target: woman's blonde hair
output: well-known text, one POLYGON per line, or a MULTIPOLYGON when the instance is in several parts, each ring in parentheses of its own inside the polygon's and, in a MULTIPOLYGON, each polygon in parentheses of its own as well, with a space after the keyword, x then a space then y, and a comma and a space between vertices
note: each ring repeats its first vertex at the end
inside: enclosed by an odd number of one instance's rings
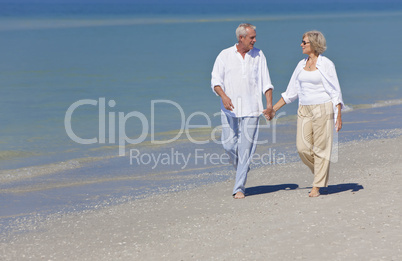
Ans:
POLYGON ((313 30, 314 31, 309 31, 303 34, 303 39, 307 36, 309 40, 310 44, 312 50, 318 54, 320 54, 324 53, 327 48, 326 45, 326 40, 324 36, 321 32, 313 30))

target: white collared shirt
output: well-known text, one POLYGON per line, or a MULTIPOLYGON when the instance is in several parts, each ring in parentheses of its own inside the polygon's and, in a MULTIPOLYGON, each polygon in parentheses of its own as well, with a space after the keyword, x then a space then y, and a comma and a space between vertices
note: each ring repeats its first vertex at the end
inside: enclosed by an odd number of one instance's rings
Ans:
POLYGON ((229 111, 225 109, 221 101, 221 110, 232 117, 258 116, 263 112, 262 96, 267 91, 274 88, 271 82, 265 56, 261 50, 254 48, 245 54, 244 59, 237 49, 236 45, 233 46, 223 50, 216 59, 212 72, 211 87, 213 91, 215 86, 220 86, 225 93, 231 100, 234 107, 233 111, 229 111))
MULTIPOLYGON (((330 97, 334 107, 335 117, 336 118, 338 110, 336 109, 336 105, 341 104, 341 108, 343 109, 344 105, 341 91, 336 71, 335 66, 331 60, 321 55, 320 54, 317 60, 316 66, 321 76, 321 80, 323 85, 326 92, 330 97)), ((299 80, 299 75, 302 71, 306 65, 307 57, 299 62, 294 71, 291 78, 286 91, 281 95, 286 103, 290 103, 294 101, 302 95, 301 92, 303 91, 299 80)), ((299 104, 301 104, 299 98, 299 104)), ((325 101, 321 102, 325 104, 325 101)))

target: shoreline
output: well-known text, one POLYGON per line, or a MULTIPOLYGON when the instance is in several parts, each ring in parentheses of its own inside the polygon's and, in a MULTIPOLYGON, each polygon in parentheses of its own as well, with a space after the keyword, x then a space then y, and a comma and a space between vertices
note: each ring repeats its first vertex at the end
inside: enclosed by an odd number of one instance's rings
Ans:
POLYGON ((329 188, 323 190, 319 198, 308 198, 308 192, 311 187, 312 176, 301 162, 259 168, 250 171, 246 193, 247 197, 243 200, 234 200, 231 196, 232 180, 201 186, 192 189, 153 196, 103 208, 51 217, 38 223, 27 223, 24 231, 12 235, 2 240, 0 246, 5 260, 17 260, 23 256, 34 258, 43 257, 60 260, 131 260, 137 258, 148 260, 213 259, 219 260, 235 258, 243 255, 258 260, 275 259, 321 260, 326 257, 336 261, 351 258, 355 260, 396 260, 402 258, 401 214, 402 192, 400 187, 389 188, 389 184, 399 184, 402 180, 402 165, 398 148, 402 145, 402 135, 393 138, 352 141, 340 145, 339 161, 331 165, 329 188), (326 251, 316 251, 317 247, 326 251))
MULTIPOLYGON (((76 147, 68 148, 73 145, 67 145, 68 150, 55 152, 35 151, 14 151, 9 149, 4 151, 0 151, 0 162, 3 166, 0 169, 0 175, 4 175, 8 171, 12 172, 19 171, 30 171, 30 168, 42 168, 59 164, 69 163, 79 165, 82 163, 107 159, 113 157, 118 157, 119 144, 106 144, 96 146, 92 145, 81 145, 81 147, 76 147), (10 161, 13 163, 6 163, 10 161)), ((350 115, 357 114, 361 111, 372 111, 365 114, 367 119, 353 119, 359 124, 361 120, 365 123, 372 121, 371 116, 366 114, 376 114, 373 111, 380 109, 388 112, 393 113, 392 107, 396 107, 397 111, 402 111, 402 99, 392 99, 368 104, 346 105, 343 115, 350 115)), ((213 130, 220 127, 212 125, 210 129, 206 128, 190 129, 188 134, 183 134, 178 138, 178 142, 188 142, 189 138, 202 141, 209 137, 213 130)), ((153 144, 149 137, 145 141, 139 144, 126 144, 126 150, 138 147, 141 149, 150 149, 167 147, 163 144, 153 144)), ((298 117, 293 110, 290 114, 288 110, 284 115, 277 119, 278 126, 282 126, 293 125, 298 117)), ((158 133, 155 133, 156 140, 161 139, 161 141, 168 140, 177 135, 180 130, 171 130, 158 133)), ((261 126, 265 121, 261 116, 260 122, 261 126)), ((373 130, 379 130, 381 127, 376 126, 373 130)), ((400 126, 395 126, 389 128, 397 128, 400 126)))
MULTIPOLYGON (((9 231, 18 220, 37 219, 43 219, 54 214, 60 215, 114 205, 159 194, 164 194, 177 191, 189 190, 202 185, 231 180, 235 175, 231 165, 220 164, 216 165, 198 165, 193 163, 182 170, 182 165, 173 164, 152 170, 151 165, 130 166, 128 158, 109 157, 100 159, 87 160, 75 160, 53 164, 49 170, 46 166, 26 168, 8 172, 2 171, 5 175, 0 178, 0 194, 3 199, 0 221, 2 225, 2 231, 9 231)), ((402 105, 391 106, 372 109, 361 109, 356 113, 347 113, 344 117, 344 129, 335 138, 334 143, 342 145, 348 142, 397 137, 401 135, 401 129, 395 128, 398 124, 398 118, 402 116, 402 105), (361 122, 362 118, 371 120, 361 122)), ((276 144, 259 145, 256 152, 260 157, 260 164, 251 165, 252 170, 279 165, 285 165, 300 161, 292 137, 295 133, 296 127, 292 126, 290 131, 286 129, 281 131, 276 144)), ((220 145, 205 148, 205 155, 225 153, 220 145)), ((184 154, 194 154, 194 148, 179 145, 174 152, 184 154)), ((265 131, 263 139, 271 139, 271 132, 265 131)), ((337 152, 335 162, 342 156, 337 152)), ((171 147, 167 152, 170 154, 171 147)))

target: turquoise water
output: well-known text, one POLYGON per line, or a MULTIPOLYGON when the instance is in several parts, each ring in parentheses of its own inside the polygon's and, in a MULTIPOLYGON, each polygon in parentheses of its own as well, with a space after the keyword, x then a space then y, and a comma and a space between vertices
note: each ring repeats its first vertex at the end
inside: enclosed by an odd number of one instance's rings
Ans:
MULTIPOLYGON (((305 30, 320 29, 327 37, 328 49, 325 54, 336 63, 345 102, 349 107, 402 98, 400 70, 402 62, 396 58, 402 35, 395 32, 402 26, 402 8, 384 11, 366 10, 373 7, 360 5, 340 7, 331 12, 326 7, 324 15, 319 8, 308 15, 291 9, 287 15, 282 5, 277 6, 278 11, 263 12, 264 8, 256 15, 241 15, 239 10, 227 10, 224 17, 184 5, 179 8, 167 5, 154 10, 147 6, 126 8, 116 5, 108 15, 104 5, 85 9, 73 5, 63 8, 56 6, 28 6, 24 8, 3 8, 0 28, 2 57, 0 64, 2 88, 0 117, 3 123, 0 133, 0 168, 5 169, 56 162, 60 160, 80 157, 101 155, 100 150, 95 153, 90 150, 108 145, 118 145, 119 134, 118 117, 119 113, 137 112, 147 119, 146 123, 137 117, 126 120, 126 127, 123 134, 133 139, 140 138, 143 132, 151 133, 151 124, 155 133, 177 130, 181 127, 182 121, 195 112, 206 113, 216 127, 219 123, 218 117, 213 116, 219 109, 219 101, 209 89, 210 73, 215 58, 219 51, 235 43, 234 31, 239 22, 248 21, 257 25, 257 47, 263 50, 267 56, 271 77, 275 87, 274 100, 278 99, 285 88, 296 63, 303 57, 299 45, 301 35, 305 30), (103 97, 107 103, 112 100, 114 107, 105 106, 105 140, 103 144, 99 134, 99 106, 93 105, 81 106, 75 110, 71 118, 72 129, 77 136, 84 139, 97 138, 99 142, 89 145, 76 144, 67 134, 64 120, 68 109, 73 103, 85 99, 99 102, 103 97), (167 100, 176 103, 157 102, 152 113, 152 100, 167 100), (109 112, 115 114, 116 124, 108 118, 109 112), (109 132, 109 125, 113 125, 114 134, 109 132)), ((206 125, 206 118, 199 115, 191 119, 193 124, 206 125)), ((295 114, 296 103, 285 108, 288 115, 295 114)))
MULTIPOLYGON (((240 22, 251 22, 257 26, 257 48, 262 49, 267 57, 271 78, 275 87, 274 100, 278 100, 299 60, 303 58, 299 45, 303 32, 313 29, 321 30, 327 38, 328 49, 325 54, 335 63, 348 112, 344 114, 345 127, 339 136, 339 142, 376 136, 384 129, 401 128, 398 118, 401 112, 402 61, 398 57, 402 35, 397 33, 402 26, 402 4, 389 5, 381 4, 317 5, 313 10, 297 5, 268 4, 259 4, 256 12, 241 4, 226 6, 163 5, 158 7, 127 5, 2 5, 0 9, 1 90, 0 101, 0 182, 1 196, 9 202, 1 207, 3 217, 13 217, 47 209, 74 209, 79 206, 143 196, 149 193, 177 190, 230 178, 232 174, 228 165, 211 162, 211 154, 221 155, 223 147, 212 139, 219 139, 219 100, 210 90, 210 75, 215 58, 221 50, 235 43, 234 30, 240 22), (65 119, 71 105, 82 102, 71 114, 71 127, 76 136, 87 141, 97 139, 93 144, 79 144, 68 135, 65 119), (125 138, 140 141, 133 145, 123 144, 125 157, 120 156, 119 138, 125 138), (205 128, 194 127, 191 133, 178 135, 182 126, 187 120, 190 125, 200 125, 205 128), (160 158, 157 164, 152 156, 169 156, 171 161, 160 158), (176 141, 157 144, 151 140, 166 141, 176 137, 176 141), (190 155, 187 165, 180 155, 190 155), (201 145, 190 140, 194 138, 205 143, 201 145), (202 155, 195 162, 197 148, 202 155), (130 164, 130 151, 136 155, 130 164)), ((262 120, 263 128, 260 139, 268 143, 259 146, 259 153, 271 164, 287 163, 298 159, 294 149, 294 119, 297 103, 284 107, 277 129, 262 120)), ((255 166, 269 164, 265 161, 255 166)))

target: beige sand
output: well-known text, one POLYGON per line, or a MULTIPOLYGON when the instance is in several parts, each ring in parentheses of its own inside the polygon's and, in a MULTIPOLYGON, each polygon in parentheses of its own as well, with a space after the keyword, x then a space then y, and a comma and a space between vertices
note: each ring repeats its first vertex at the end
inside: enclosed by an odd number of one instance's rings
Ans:
POLYGON ((326 195, 309 199, 308 194, 313 177, 301 162, 284 165, 269 166, 250 172, 247 185, 252 194, 241 200, 234 200, 231 196, 233 181, 216 184, 187 191, 156 196, 86 213, 77 213, 48 220, 29 233, 17 235, 0 244, 0 260, 198 260, 402 260, 402 159, 400 151, 402 144, 402 135, 397 138, 348 143, 340 146, 339 162, 331 165, 330 185, 326 195))

